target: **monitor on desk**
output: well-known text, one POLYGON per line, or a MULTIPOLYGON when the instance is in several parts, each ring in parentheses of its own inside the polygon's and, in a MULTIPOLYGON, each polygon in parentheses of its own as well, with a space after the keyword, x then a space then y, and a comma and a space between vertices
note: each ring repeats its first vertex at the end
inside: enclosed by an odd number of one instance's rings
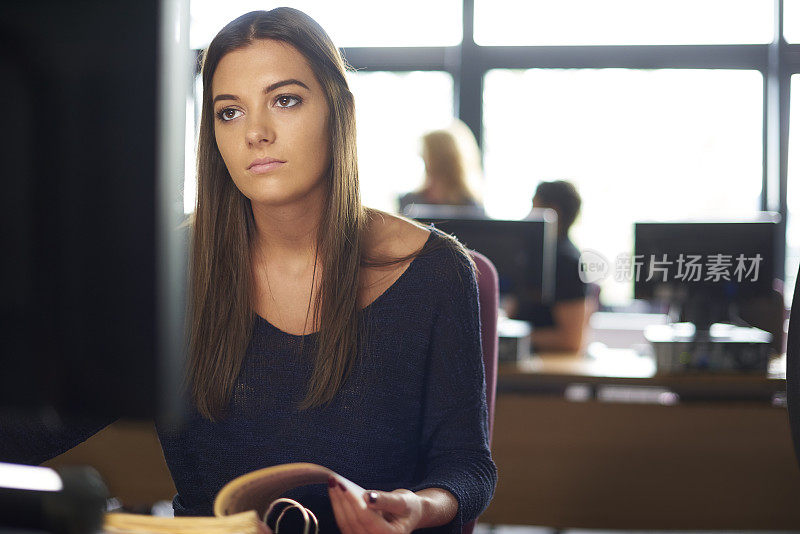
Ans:
POLYGON ((714 322, 734 322, 736 318, 735 306, 749 299, 771 296, 775 271, 774 245, 779 220, 777 214, 765 213, 755 220, 726 222, 708 221, 676 222, 638 222, 634 226, 635 243, 629 271, 634 284, 634 297, 670 306, 676 320, 695 323, 699 329, 706 329, 714 322))
POLYGON ((556 213, 551 209, 536 210, 527 220, 505 220, 463 217, 459 218, 438 216, 433 210, 415 217, 420 222, 433 225, 438 229, 453 235, 468 248, 483 254, 491 260, 498 271, 500 296, 513 295, 522 302, 533 301, 544 303, 552 302, 555 286, 556 234, 556 213))
POLYGON ((184 217, 182 190, 184 175, 185 117, 192 70, 188 41, 188 0, 153 0, 121 3, 97 0, 74 3, 33 0, 4 3, 0 9, 0 67, 5 77, 0 92, 14 111, 0 134, 4 182, 0 205, 2 231, 0 350, 0 409, 52 409, 64 413, 174 419, 180 414, 179 392, 184 353, 186 235, 179 227, 184 217))

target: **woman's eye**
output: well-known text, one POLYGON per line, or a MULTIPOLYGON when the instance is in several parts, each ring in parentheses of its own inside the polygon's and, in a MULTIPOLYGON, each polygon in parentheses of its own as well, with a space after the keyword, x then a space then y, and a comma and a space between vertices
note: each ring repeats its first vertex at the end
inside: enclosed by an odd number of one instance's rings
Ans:
POLYGON ((298 97, 290 95, 281 95, 276 98, 276 102, 278 106, 284 108, 293 107, 297 105, 301 102, 301 99, 298 97), (296 103, 291 103, 293 101, 296 103))
POLYGON ((217 117, 221 120, 227 122, 237 117, 232 115, 232 114, 240 111, 233 108, 224 108, 217 113, 217 117))

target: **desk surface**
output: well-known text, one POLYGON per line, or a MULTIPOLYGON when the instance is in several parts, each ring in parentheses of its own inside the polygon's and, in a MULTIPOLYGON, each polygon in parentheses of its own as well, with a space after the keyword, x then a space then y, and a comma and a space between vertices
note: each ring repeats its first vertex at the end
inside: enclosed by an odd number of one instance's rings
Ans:
POLYGON ((680 374, 657 374, 653 357, 638 355, 634 350, 616 349, 608 349, 592 357, 571 353, 543 353, 517 362, 500 364, 498 375, 498 392, 525 392, 538 393, 557 392, 570 384, 579 383, 596 385, 601 384, 620 386, 645 386, 666 388, 676 392, 684 398, 739 400, 771 399, 774 394, 785 391, 785 354, 772 359, 767 374, 694 373, 680 374))

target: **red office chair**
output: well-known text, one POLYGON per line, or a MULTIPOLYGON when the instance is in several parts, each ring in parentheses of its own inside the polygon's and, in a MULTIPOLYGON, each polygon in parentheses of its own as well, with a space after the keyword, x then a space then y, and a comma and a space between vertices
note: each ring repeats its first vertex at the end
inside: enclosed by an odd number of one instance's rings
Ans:
MULTIPOLYGON (((476 276, 478 286, 483 356, 486 382, 486 398, 488 410, 488 416, 489 444, 491 445, 493 427, 498 361, 498 341, 497 326, 499 302, 499 288, 498 275, 496 269, 490 260, 483 255, 475 251, 470 251, 477 268, 476 276)), ((463 526, 461 534, 472 534, 475 524, 475 520, 463 526)))

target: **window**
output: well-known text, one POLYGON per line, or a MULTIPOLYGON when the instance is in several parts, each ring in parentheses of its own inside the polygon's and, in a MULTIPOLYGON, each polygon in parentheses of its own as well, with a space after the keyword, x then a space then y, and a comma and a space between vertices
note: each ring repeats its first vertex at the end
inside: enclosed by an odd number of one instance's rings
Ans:
POLYGON ((787 42, 792 43, 800 43, 800 0, 784 0, 784 13, 783 17, 784 21, 784 37, 787 42))
POLYGON ((662 44, 721 44, 766 43, 773 39, 773 0, 534 0, 523 2, 512 0, 475 0, 475 30, 476 42, 481 45, 651 45, 662 44))
POLYGON ((348 79, 356 104, 359 174, 363 203, 368 206, 392 212, 397 210, 397 195, 415 189, 422 184, 424 168, 419 152, 419 138, 427 131, 448 125, 453 119, 453 78, 447 73, 435 71, 429 72, 418 71, 414 72, 366 72, 350 73, 348 79))
MULTIPOLYGON (((758 211, 762 181, 762 120, 763 76, 757 71, 725 70, 537 69, 523 70, 492 70, 486 75, 484 97, 484 149, 487 213, 497 218, 521 218, 528 213, 533 192, 538 182, 565 178, 575 183, 583 198, 582 214, 571 231, 577 247, 596 250, 612 262, 618 254, 632 252, 632 223, 638 220, 731 217, 748 217, 758 211)), ((602 294, 605 304, 622 304, 631 298, 631 287, 607 278, 602 294)))
POLYGON ((303 0, 287 2, 269 2, 250 0, 191 0, 190 44, 193 49, 205 48, 218 31, 226 24, 240 15, 256 10, 266 10, 285 5, 301 10, 313 18, 328 32, 335 45, 339 47, 450 46, 460 44, 462 37, 462 0, 405 0, 401 2, 376 2, 368 0, 341 0, 334 2, 318 0, 303 0))
MULTIPOLYGON (((763 131, 763 108, 789 105, 764 92, 762 73, 770 69, 797 71, 797 44, 790 44, 780 57, 765 52, 774 35, 774 8, 783 3, 784 36, 789 43, 800 43, 800 0, 525 0, 474 0, 474 39, 479 47, 441 49, 460 44, 464 27, 463 0, 389 3, 349 0, 334 2, 299 0, 286 3, 311 15, 355 62, 364 60, 373 70, 347 74, 356 97, 362 202, 379 209, 395 210, 397 195, 419 187, 424 176, 418 141, 423 132, 449 124, 456 108, 484 141, 484 197, 489 215, 514 219, 526 215, 534 188, 539 181, 563 178, 574 181, 584 197, 584 214, 572 232, 577 244, 612 257, 631 250, 633 221, 646 218, 749 217, 761 207, 764 139, 774 133, 763 131), (463 65, 478 66, 484 77, 483 95, 472 85, 478 78, 463 65), (499 49, 494 46, 550 46, 542 55, 518 48, 499 49), (427 47, 407 55, 378 47, 415 46, 427 47), (573 46, 614 45, 586 55, 573 46), (690 56, 679 45, 743 45, 690 48, 690 56), (455 80, 445 71, 469 74, 455 80), (510 65, 524 70, 501 70, 510 65), (409 64, 413 55, 421 64, 409 64)), ((192 0, 192 48, 203 48, 223 24, 250 10, 274 8, 278 2, 192 0)), ((800 258, 800 222, 795 221, 787 216, 786 286, 787 302, 800 258)), ((791 184, 800 180, 800 136, 793 127, 789 159, 789 206, 800 205, 800 188, 791 184)), ((626 304, 632 289, 607 283, 602 296, 606 304, 626 304)), ((193 203, 193 177, 187 178, 187 210, 193 203)), ((778 187, 762 192, 774 206, 778 187)), ((792 124, 800 120, 795 89, 792 124)), ((187 157, 187 173, 193 173, 194 157, 187 157)))

